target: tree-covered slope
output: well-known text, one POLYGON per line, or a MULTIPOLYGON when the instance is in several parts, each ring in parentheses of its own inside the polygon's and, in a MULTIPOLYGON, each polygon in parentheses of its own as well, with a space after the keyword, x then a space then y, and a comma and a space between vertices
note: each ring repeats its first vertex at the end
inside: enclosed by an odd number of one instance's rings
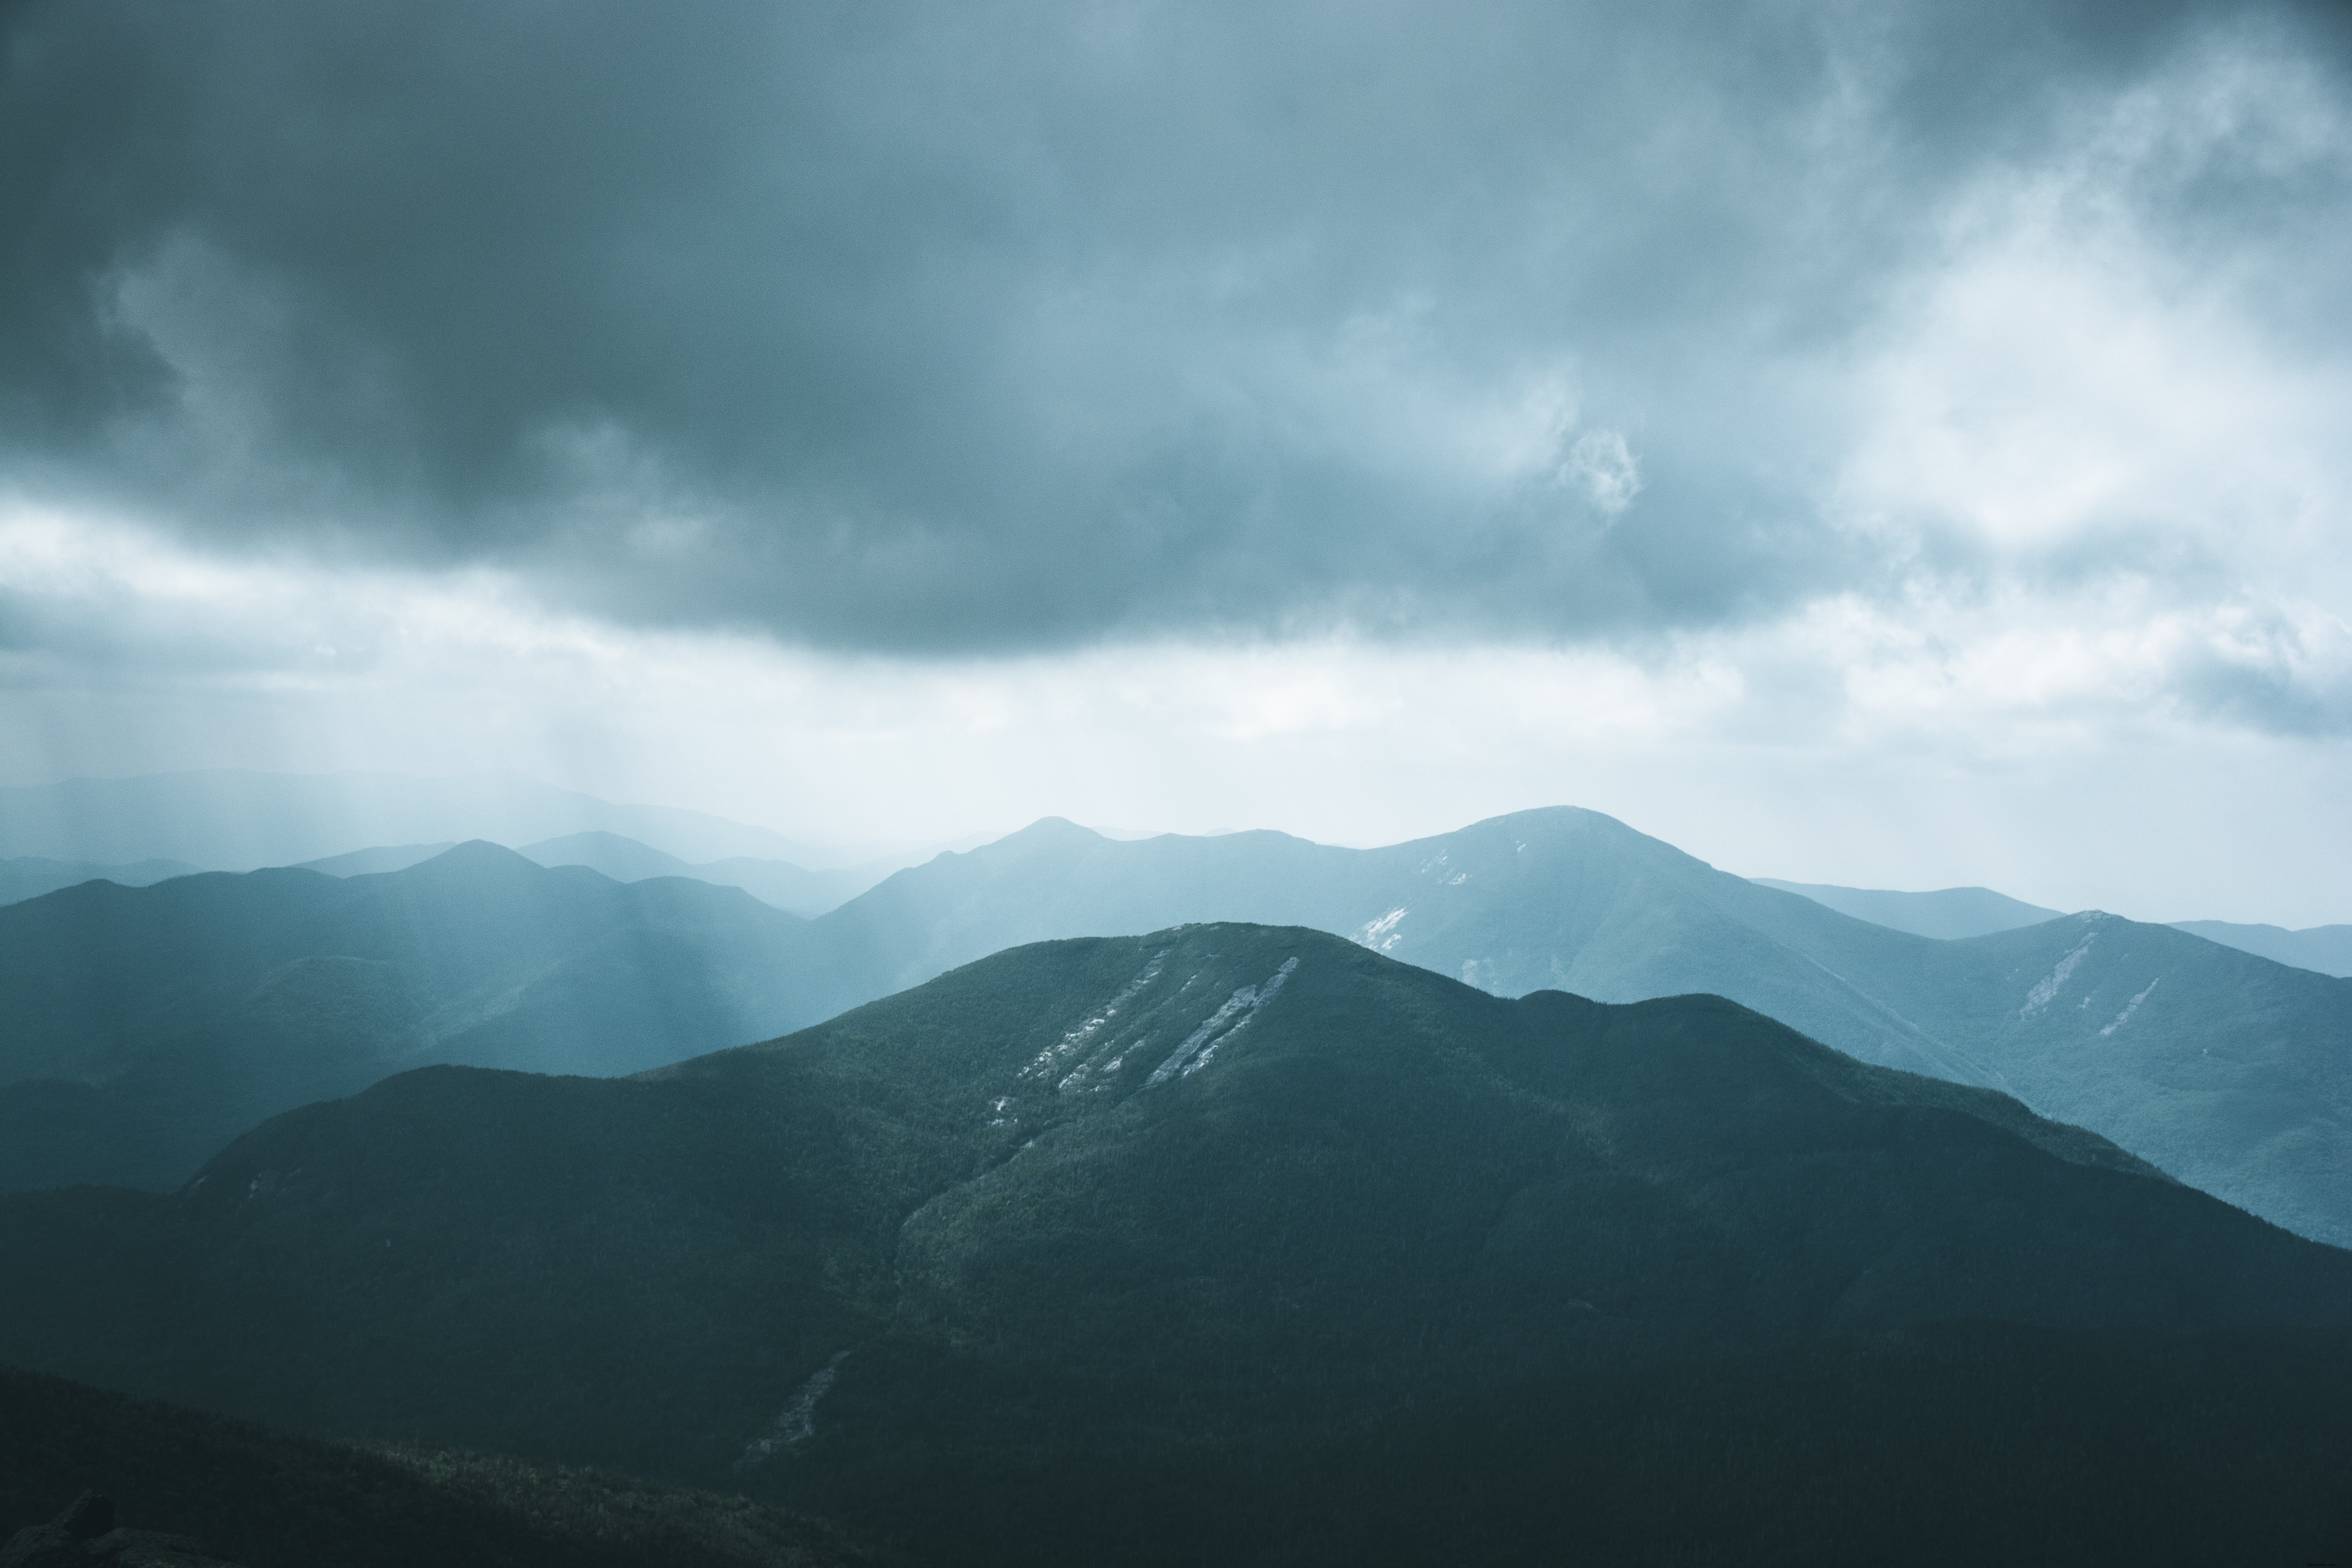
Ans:
MULTIPOLYGON (((1412 1447, 1412 1409, 1475 1410, 1545 1382, 1567 1390, 1709 1358, 1752 1370, 1771 1358, 1970 1322, 2046 1339, 2352 1331, 2352 1255, 2298 1240, 1990 1093, 1863 1065, 1730 1003, 1692 996, 1614 1007, 1552 993, 1507 1001, 1318 932, 1225 925, 1016 949, 793 1037, 614 1081, 431 1068, 279 1118, 236 1142, 177 1194, 47 1192, 0 1199, 0 1244, 41 1286, 0 1301, 0 1354, 55 1372, 321 1431, 458 1443, 713 1484, 880 1518, 929 1484, 967 1510, 1043 1509, 1090 1461, 1166 1506, 1159 1466, 1240 1464, 1273 1452, 1309 1470, 1358 1438, 1412 1447)), ((1971 1351, 1990 1377, 2024 1363, 1971 1351)))

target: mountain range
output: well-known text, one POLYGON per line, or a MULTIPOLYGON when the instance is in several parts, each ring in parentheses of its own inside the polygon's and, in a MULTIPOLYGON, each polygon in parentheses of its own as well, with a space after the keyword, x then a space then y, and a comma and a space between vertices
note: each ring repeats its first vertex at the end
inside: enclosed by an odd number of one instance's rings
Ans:
POLYGON ((488 845, 469 845, 403 872, 340 881, 297 871, 186 879, 144 889, 80 887, 0 911, 1 1130, 18 1128, 7 1185, 100 1178, 166 1184, 257 1117, 429 1060, 593 1073, 633 1070, 811 1024, 1014 943, 1217 919, 1312 926, 1507 996, 1553 987, 1612 1003, 1702 991, 1730 997, 1861 1059, 2015 1094, 2042 1113, 2093 1129, 2177 1176, 2312 1237, 2352 1242, 2352 984, 2282 965, 2170 929, 2091 912, 1963 941, 1935 941, 1846 917, 1808 899, 1727 875, 1599 814, 1561 808, 1494 819, 1437 838, 1375 850, 1338 849, 1269 832, 1117 842, 1054 818, 977 849, 907 869, 815 921, 800 922, 732 890, 677 878, 617 886, 583 869, 545 870, 488 845), (135 1169, 114 1152, 155 1142, 147 1118, 206 1106, 204 1131, 135 1169))
POLYGON ((1015 948, 791 1037, 614 1080, 433 1067, 278 1117, 236 1141, 169 1196, 87 1187, 0 1197, 0 1249, 32 1287, 0 1295, 0 1350, 39 1371, 330 1435, 427 1440, 719 1487, 911 1535, 945 1561, 1557 1561, 1564 1539, 1607 1561, 2292 1560, 2336 1548, 2352 1454, 2352 1255, 2281 1232, 1996 1092, 1860 1063, 1731 1002, 1698 995, 1612 1005, 1547 990, 1510 1000, 1305 928, 1205 925, 1015 948))
MULTIPOLYGON (((679 877, 723 887, 740 888, 768 904, 804 917, 823 913, 872 886, 911 861, 891 857, 856 866, 813 872, 788 861, 740 857, 695 865, 615 833, 588 832, 519 846, 516 852, 541 867, 583 866, 619 882, 635 882, 663 877, 679 877)), ((299 868, 341 878, 399 871, 436 858, 457 847, 453 842, 379 847, 305 862, 299 868)))

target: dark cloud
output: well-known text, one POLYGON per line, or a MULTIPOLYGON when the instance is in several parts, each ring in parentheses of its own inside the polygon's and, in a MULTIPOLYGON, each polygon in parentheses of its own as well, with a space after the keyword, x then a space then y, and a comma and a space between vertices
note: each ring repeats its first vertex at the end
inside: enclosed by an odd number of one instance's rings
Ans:
MULTIPOLYGON (((202 537, 422 563, 484 561, 522 569, 567 601, 650 622, 750 626, 825 646, 944 651, 1048 646, 1158 630, 1278 631, 1344 622, 1381 632, 1571 636, 1735 620, 1884 569, 1817 509, 1845 416, 1794 368, 1839 352, 1938 245, 1941 200, 1990 168, 2030 165, 2079 116, 2205 38, 2267 30, 2334 73, 2341 32, 2294 11, 2113 3, 1898 6, 535 5, 73 4, 8 9, 0 111, 0 430, 20 480, 163 511, 202 537)), ((2191 243, 2275 232, 2290 252, 2317 201, 2311 164, 2208 141, 2143 203, 2191 243)))

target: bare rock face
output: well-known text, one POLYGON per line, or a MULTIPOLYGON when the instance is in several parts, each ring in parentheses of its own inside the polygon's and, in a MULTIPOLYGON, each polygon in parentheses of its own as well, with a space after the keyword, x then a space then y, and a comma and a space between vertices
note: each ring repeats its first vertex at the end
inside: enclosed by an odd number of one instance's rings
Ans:
POLYGON ((111 1500, 92 1491, 85 1491, 50 1523, 19 1530, 0 1551, 0 1568, 83 1568, 95 1563, 115 1568, 236 1568, 207 1554, 200 1542, 159 1532, 117 1527, 111 1500))

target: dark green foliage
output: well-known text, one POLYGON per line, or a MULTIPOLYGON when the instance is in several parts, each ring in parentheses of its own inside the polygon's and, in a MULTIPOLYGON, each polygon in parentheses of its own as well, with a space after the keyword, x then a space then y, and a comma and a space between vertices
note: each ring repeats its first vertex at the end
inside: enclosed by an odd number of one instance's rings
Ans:
POLYGON ((0 1354, 68 1374, 345 1436, 453 1442, 722 1487, 933 1536, 952 1555, 1325 1560, 1395 1553, 1535 1558, 1587 1500, 1601 1561, 1634 1561, 1645 1520, 1696 1521, 1653 1561, 1747 1560, 1708 1541, 1885 1551, 1907 1506, 1966 1548, 2042 1540, 2040 1466, 2214 1535, 2305 1485, 2305 1459, 2239 1491, 2173 1486, 2171 1466, 2223 1473, 2248 1430, 2305 1447, 2315 1475, 2347 1453, 2343 1405, 2305 1397, 2295 1369, 2336 1390, 2352 1321, 2352 1255, 2295 1238, 1990 1093, 1863 1065, 1717 997, 1605 1005, 1551 992, 1510 1002, 1307 930, 1203 926, 1016 949, 793 1037, 614 1081, 432 1068, 268 1122, 170 1197, 80 1189, 0 1199, 0 1247, 38 1287, 0 1298, 0 1354), (2017 1490, 1974 1535, 1958 1525, 1987 1485, 2017 1490), (2192 1429, 2221 1390, 2247 1403, 2204 1437, 2192 1429), (2143 1442, 2144 1416, 2191 1435, 2143 1442))
POLYGON ((705 1494, 485 1455, 409 1447, 373 1448, 298 1436, 0 1366, 0 1542, 25 1525, 46 1522, 87 1487, 111 1497, 123 1523, 195 1538, 244 1568, 411 1568, 423 1563, 464 1568, 614 1568, 671 1563, 685 1568, 875 1563, 895 1560, 874 1540, 741 1499, 705 1494))

